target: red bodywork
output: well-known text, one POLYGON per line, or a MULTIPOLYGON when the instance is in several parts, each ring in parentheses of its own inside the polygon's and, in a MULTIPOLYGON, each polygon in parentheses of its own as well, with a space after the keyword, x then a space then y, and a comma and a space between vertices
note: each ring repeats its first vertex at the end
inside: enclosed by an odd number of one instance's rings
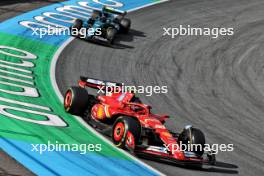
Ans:
MULTIPOLYGON (((141 103, 137 103, 131 102, 132 98, 136 95, 134 93, 126 92, 122 92, 120 86, 120 93, 114 93, 112 92, 107 95, 98 95, 97 98, 99 101, 99 103, 93 106, 91 112, 91 116, 96 120, 103 121, 110 118, 120 115, 124 115, 134 117, 138 119, 142 127, 147 128, 153 129, 154 131, 159 137, 165 145, 168 145, 167 152, 161 152, 157 150, 141 150, 141 152, 148 154, 157 155, 163 157, 174 159, 181 161, 187 161, 204 162, 201 157, 186 157, 184 153, 179 150, 175 150, 175 146, 178 145, 177 140, 166 128, 163 124, 168 117, 167 115, 162 115, 152 114, 150 111, 151 107, 147 105, 141 103), (169 152, 173 150, 175 152, 169 152)), ((87 87, 105 90, 110 87, 108 87, 101 85, 89 82, 82 80, 79 81, 79 86, 83 87, 87 87)))

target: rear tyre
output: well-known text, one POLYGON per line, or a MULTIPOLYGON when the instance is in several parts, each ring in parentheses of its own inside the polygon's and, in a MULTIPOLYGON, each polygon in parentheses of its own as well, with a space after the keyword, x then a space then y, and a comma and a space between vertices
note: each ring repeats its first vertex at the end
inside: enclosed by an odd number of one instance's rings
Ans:
POLYGON ((111 27, 107 28, 106 33, 106 39, 107 39, 109 44, 113 44, 114 42, 115 36, 117 32, 118 31, 114 28, 111 27))
POLYGON ((115 19, 116 21, 114 22, 121 23, 119 22, 123 19, 123 15, 118 15, 118 17, 117 15, 115 19))
POLYGON ((118 117, 114 124, 112 130, 112 138, 114 145, 115 145, 120 148, 125 149, 129 149, 127 150, 133 151, 138 143, 140 137, 141 131, 141 127, 139 121, 138 121, 132 117, 124 116, 118 117))
POLYGON ((126 18, 124 18, 120 20, 120 24, 122 28, 122 30, 124 33, 128 33, 130 29, 131 24, 131 20, 126 18))
POLYGON ((73 22, 75 23, 70 27, 71 34, 74 36, 78 36, 79 33, 83 25, 83 21, 79 19, 77 19, 73 22))
POLYGON ((194 146, 195 146, 197 143, 199 147, 193 147, 194 149, 195 150, 189 152, 193 152, 197 155, 201 157, 203 155, 204 151, 205 141, 205 137, 202 131, 196 128, 190 127, 188 128, 183 130, 180 134, 178 138, 178 142, 183 142, 181 143, 186 145, 190 144, 194 144, 194 146))
POLYGON ((83 115, 89 104, 89 97, 88 93, 84 88, 78 87, 72 87, 66 91, 64 98, 64 105, 65 111, 71 114, 81 116, 83 115))

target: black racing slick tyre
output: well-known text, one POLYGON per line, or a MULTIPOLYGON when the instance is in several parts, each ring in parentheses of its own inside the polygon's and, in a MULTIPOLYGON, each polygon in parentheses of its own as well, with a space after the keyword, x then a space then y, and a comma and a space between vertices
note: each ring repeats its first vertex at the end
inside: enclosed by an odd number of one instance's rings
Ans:
POLYGON ((115 145, 120 148, 125 149, 129 149, 127 150, 133 151, 135 147, 138 143, 141 133, 141 127, 140 122, 132 117, 126 116, 122 116, 118 118, 117 118, 113 126, 112 131, 112 140, 114 144, 115 145))
POLYGON ((64 98, 64 105, 65 111, 71 114, 81 116, 83 115, 89 104, 89 96, 88 92, 84 88, 78 87, 72 87, 66 91, 64 98))
POLYGON ((106 34, 106 38, 109 44, 113 44, 114 42, 114 41, 117 31, 115 28, 109 27, 108 29, 107 27, 106 34))
POLYGON ((120 24, 122 28, 122 32, 127 33, 129 32, 131 25, 131 20, 127 18, 124 18, 120 20, 120 24))
POLYGON ((204 152, 205 141, 205 137, 202 131, 196 128, 190 127, 189 128, 185 128, 180 134, 178 138, 178 142, 182 142, 180 143, 187 145, 189 144, 195 146, 195 145, 200 147, 193 147, 194 150, 190 151, 193 152, 198 156, 202 156, 204 152))
POLYGON ((83 21, 79 19, 77 19, 73 22, 75 23, 70 27, 71 35, 76 36, 78 36, 81 29, 83 25, 83 21))

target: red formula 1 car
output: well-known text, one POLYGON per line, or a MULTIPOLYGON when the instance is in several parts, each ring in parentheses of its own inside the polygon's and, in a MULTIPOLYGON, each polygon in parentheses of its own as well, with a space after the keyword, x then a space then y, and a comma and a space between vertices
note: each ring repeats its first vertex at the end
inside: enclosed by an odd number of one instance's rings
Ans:
POLYGON ((168 130, 164 125, 165 121, 168 117, 167 115, 159 115, 151 113, 151 107, 142 103, 132 92, 124 92, 122 84, 98 80, 90 78, 82 77, 80 78, 78 87, 72 87, 66 91, 64 99, 64 108, 69 113, 80 116, 92 127, 103 134, 110 137, 115 145, 120 148, 126 149, 139 156, 143 156, 144 158, 165 160, 174 162, 178 164, 189 165, 196 165, 200 166, 204 164, 211 165, 215 164, 215 155, 210 152, 205 154, 203 147, 205 144, 205 138, 203 133, 198 129, 191 126, 186 126, 181 133, 175 133, 168 130), (180 144, 194 144, 197 146, 202 146, 195 149, 180 150, 180 144), (97 96, 90 94, 88 94, 87 87, 97 89, 97 96))

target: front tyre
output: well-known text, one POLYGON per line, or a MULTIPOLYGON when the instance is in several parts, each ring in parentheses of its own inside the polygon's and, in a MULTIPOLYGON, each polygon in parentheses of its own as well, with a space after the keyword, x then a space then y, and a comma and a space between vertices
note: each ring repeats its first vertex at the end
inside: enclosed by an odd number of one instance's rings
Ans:
POLYGON ((124 18, 120 20, 120 22, 121 28, 124 33, 128 33, 130 29, 131 25, 131 20, 127 18, 124 18))
POLYGON ((207 153, 207 157, 209 162, 209 164, 214 165, 216 165, 216 158, 215 154, 211 153, 207 153))
POLYGON ((115 36, 117 32, 118 31, 114 28, 110 27, 108 29, 107 27, 106 34, 106 38, 109 44, 113 44, 114 42, 115 36))
POLYGON ((115 145, 120 148, 125 149, 125 148, 131 151, 132 151, 136 148, 135 147, 139 140, 141 132, 141 127, 139 121, 135 119, 132 117, 124 116, 118 117, 114 124, 112 130, 112 140, 114 144, 115 145))
POLYGON ((184 128, 184 129, 180 134, 178 138, 178 142, 181 142, 183 144, 188 145, 193 145, 193 147, 190 147, 195 149, 189 152, 193 152, 197 155, 201 157, 203 155, 204 151, 205 141, 205 137, 202 131, 196 128, 190 127, 186 127, 188 128, 184 128), (199 146, 200 147, 195 147, 195 146, 199 146))
POLYGON ((82 116, 89 104, 89 97, 88 93, 84 88, 78 87, 72 87, 66 91, 64 98, 64 107, 65 111, 71 114, 75 115, 82 116))

